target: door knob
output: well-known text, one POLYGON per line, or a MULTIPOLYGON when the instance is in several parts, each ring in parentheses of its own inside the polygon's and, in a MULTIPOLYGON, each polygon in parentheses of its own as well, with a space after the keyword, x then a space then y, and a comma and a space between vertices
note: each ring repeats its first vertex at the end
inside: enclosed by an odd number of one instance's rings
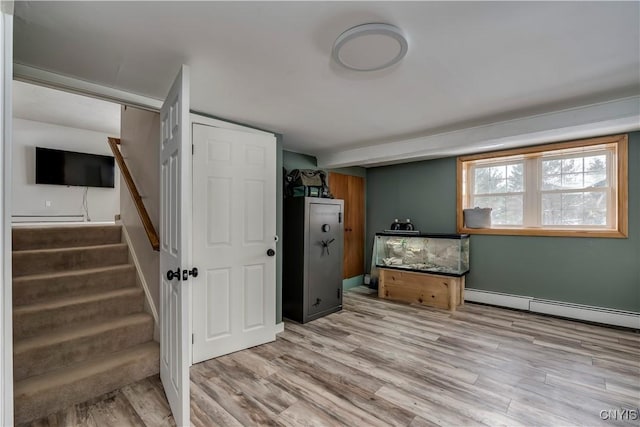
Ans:
POLYGON ((190 275, 194 277, 195 279, 198 275, 198 268, 195 267, 190 270, 185 269, 184 271, 183 269, 183 275, 182 279, 186 281, 190 275))
POLYGON ((175 278, 178 280, 180 280, 180 269, 178 266, 175 271, 169 270, 167 271, 166 276, 169 281, 173 280, 175 278))
POLYGON ((273 257, 275 255, 275 251, 271 248, 267 250, 267 255, 271 257, 273 257))

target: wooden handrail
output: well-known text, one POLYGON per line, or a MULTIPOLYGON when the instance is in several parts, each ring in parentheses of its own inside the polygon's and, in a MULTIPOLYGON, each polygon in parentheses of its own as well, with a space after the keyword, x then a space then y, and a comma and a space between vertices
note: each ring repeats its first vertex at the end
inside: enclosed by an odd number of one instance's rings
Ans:
POLYGON ((159 251, 159 237, 157 232, 155 229, 135 184, 118 146, 120 143, 120 139, 116 138, 108 137, 108 141, 117 163, 120 170, 129 190, 153 250, 159 251))

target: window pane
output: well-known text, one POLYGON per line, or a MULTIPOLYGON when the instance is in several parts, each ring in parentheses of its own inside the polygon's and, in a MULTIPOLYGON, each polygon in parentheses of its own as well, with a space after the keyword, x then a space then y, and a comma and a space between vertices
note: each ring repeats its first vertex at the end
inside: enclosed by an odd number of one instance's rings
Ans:
POLYGON ((488 207, 492 208, 491 216, 492 216, 492 225, 523 225, 523 195, 514 195, 512 196, 478 196, 473 199, 474 206, 486 208, 488 207))
POLYGON ((562 187, 562 175, 558 174, 556 175, 550 175, 544 176, 543 174, 542 185, 542 189, 545 190, 550 190, 561 189, 562 187))
POLYGON ((544 160, 542 163, 542 168, 543 176, 552 175, 557 175, 561 174, 562 170, 561 168, 562 164, 561 160, 544 160))
POLYGON ((598 171, 596 172, 589 172, 584 174, 584 184, 585 188, 598 188, 607 187, 608 185, 606 178, 606 171, 598 171))
POLYGON ((562 180, 561 189, 578 189, 584 187, 583 180, 583 173, 571 173, 569 174, 562 174, 562 180))
POLYGON ((562 159, 562 174, 573 173, 578 173, 583 171, 583 158, 572 158, 568 159, 562 159))
POLYGON ((584 169, 586 172, 603 171, 603 173, 606 169, 606 155, 600 155, 598 156, 590 156, 584 158, 584 169))
POLYGON ((506 188, 506 166, 498 166, 496 167, 489 167, 477 168, 475 171, 475 194, 500 193, 505 192, 506 188))
POLYGON ((521 163, 517 164, 507 166, 507 192, 520 192, 524 191, 524 165, 521 163))
POLYGON ((606 165, 606 155, 600 155, 572 158, 568 159, 548 160, 542 160, 542 190, 565 190, 589 188, 599 188, 608 187, 606 165))
POLYGON ((487 194, 513 192, 520 192, 524 191, 524 166, 521 162, 517 164, 481 167, 475 168, 474 177, 475 186, 474 187, 474 194, 487 194))
POLYGON ((607 192, 593 192, 553 193, 542 194, 542 219, 543 225, 606 225, 607 221, 607 192))

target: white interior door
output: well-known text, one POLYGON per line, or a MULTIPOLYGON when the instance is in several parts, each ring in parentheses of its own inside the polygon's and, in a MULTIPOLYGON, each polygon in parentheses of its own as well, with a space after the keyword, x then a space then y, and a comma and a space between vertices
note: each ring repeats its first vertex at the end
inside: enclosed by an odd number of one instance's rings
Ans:
POLYGON ((193 166, 193 260, 202 273, 193 281, 193 364, 201 361, 275 340, 275 287, 276 177, 276 143, 274 135, 250 133, 197 124, 193 124, 192 134, 194 147, 193 166))
POLYGON ((13 57, 12 53, 13 41, 13 1, 3 1, 0 5, 0 132, 2 136, 0 144, 0 425, 7 426, 13 425, 13 348, 12 315, 11 228, 11 188, 12 166, 11 150, 12 138, 12 71, 13 57))
POLYGON ((177 426, 190 425, 189 364, 188 356, 190 339, 188 309, 189 309, 188 280, 183 280, 182 270, 190 268, 190 235, 191 159, 190 153, 191 149, 189 119, 189 80, 188 67, 183 66, 175 80, 161 109, 160 186, 160 361, 160 376, 177 426))

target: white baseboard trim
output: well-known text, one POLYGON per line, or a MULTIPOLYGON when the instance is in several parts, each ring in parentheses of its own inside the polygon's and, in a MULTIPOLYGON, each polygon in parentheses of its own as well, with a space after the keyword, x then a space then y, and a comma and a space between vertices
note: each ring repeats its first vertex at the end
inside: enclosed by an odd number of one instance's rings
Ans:
POLYGON ((532 297, 515 295, 467 288, 465 292, 465 301, 474 302, 552 315, 567 318, 635 329, 640 329, 640 313, 600 307, 549 300, 539 299, 532 297))
POLYGON ((144 291, 146 300, 149 307, 154 320, 155 325, 159 325, 159 318, 157 309, 154 303, 151 295, 146 281, 141 269, 138 259, 131 243, 129 235, 124 224, 120 223, 124 239, 127 244, 130 255, 133 262, 137 271, 137 275, 144 291))
POLYGON ((529 304, 532 297, 521 296, 496 292, 466 288, 464 291, 464 300, 467 301, 480 303, 523 310, 529 310, 530 308, 529 304))
POLYGON ((284 322, 280 322, 275 325, 276 334, 283 332, 284 332, 284 322))
POLYGON ((636 329, 640 329, 640 313, 583 305, 546 300, 534 299, 530 303, 530 311, 540 313, 599 323, 636 329))

